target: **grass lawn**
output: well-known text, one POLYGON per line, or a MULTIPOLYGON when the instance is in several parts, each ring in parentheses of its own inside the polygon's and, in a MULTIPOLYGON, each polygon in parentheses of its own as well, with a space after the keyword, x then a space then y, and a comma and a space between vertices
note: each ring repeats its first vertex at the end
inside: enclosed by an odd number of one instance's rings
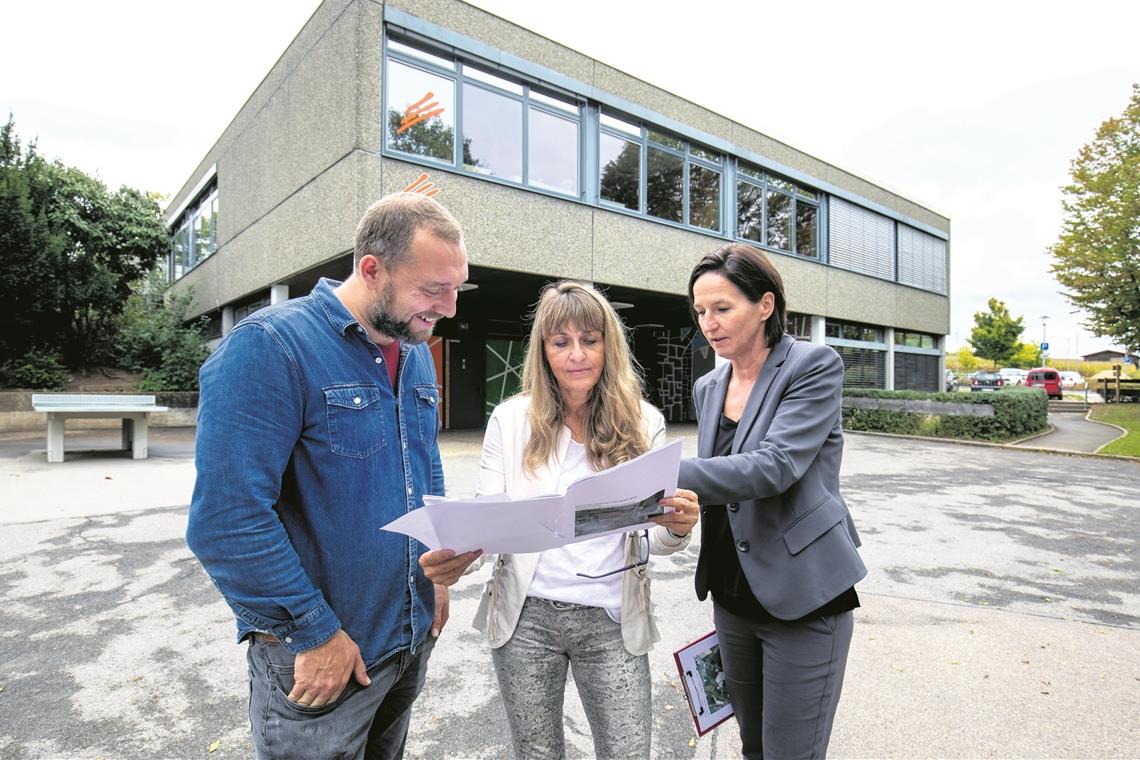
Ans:
POLYGON ((1091 418, 1096 421, 1105 422, 1117 425, 1128 431, 1128 435, 1116 441, 1101 449, 1099 453, 1111 454, 1136 457, 1140 457, 1140 403, 1116 403, 1112 404, 1097 404, 1092 407, 1091 418))

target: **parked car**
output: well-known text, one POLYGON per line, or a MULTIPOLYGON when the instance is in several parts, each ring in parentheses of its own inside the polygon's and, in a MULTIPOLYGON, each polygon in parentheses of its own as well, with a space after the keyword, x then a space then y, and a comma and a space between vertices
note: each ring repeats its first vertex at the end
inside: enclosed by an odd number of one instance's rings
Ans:
POLYGON ((957 378, 954 372, 946 369, 944 386, 946 392, 952 392, 956 390, 958 385, 957 378))
POLYGON ((1068 388, 1083 389, 1086 385, 1086 380, 1080 373, 1073 371, 1060 371, 1060 376, 1061 382, 1063 387, 1068 388))
POLYGON ((971 381, 971 391, 996 391, 1004 388, 1005 382, 1000 373, 995 371, 976 371, 971 381))
POLYGON ((1006 385, 1024 385, 1026 381, 1027 371, 1019 368, 1001 368, 999 372, 1006 385))
POLYGON ((1055 369, 1047 367, 1033 368, 1028 372, 1026 383, 1026 387, 1037 387, 1041 388, 1045 391, 1049 398, 1062 399, 1062 385, 1059 371, 1055 369))

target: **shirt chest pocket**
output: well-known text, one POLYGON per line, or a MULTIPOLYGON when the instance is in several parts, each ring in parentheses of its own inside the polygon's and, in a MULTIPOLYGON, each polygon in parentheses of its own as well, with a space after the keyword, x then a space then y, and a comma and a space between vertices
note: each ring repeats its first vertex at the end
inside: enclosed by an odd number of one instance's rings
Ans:
POLYGON ((386 446, 384 434, 384 418, 379 387, 367 384, 345 384, 327 387, 323 389, 325 395, 330 446, 331 452, 337 455, 363 459, 386 446))
POLYGON ((414 391, 419 429, 422 442, 430 446, 436 441, 440 423, 438 411, 439 403, 439 390, 434 384, 415 384, 414 391))

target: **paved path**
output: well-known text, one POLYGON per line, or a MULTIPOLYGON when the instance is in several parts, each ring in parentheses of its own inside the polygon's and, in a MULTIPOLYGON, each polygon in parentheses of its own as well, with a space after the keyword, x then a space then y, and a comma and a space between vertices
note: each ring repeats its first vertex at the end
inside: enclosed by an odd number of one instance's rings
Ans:
POLYGON ((1055 413, 1048 416, 1049 423, 1054 427, 1054 431, 1013 445, 1024 448, 1043 449, 1067 452, 1094 453, 1102 446, 1121 436, 1122 431, 1114 426, 1086 419, 1084 415, 1071 413, 1055 413))
MULTIPOLYGON (((832 742, 831 757, 1135 758, 1140 730, 1140 464, 1086 458, 1066 460, 1037 452, 851 434, 842 468, 846 496, 863 536, 869 576, 859 587, 861 599, 845 689, 832 742)), ((0 758, 243 758, 251 756, 245 708, 246 680, 242 650, 232 642, 233 618, 182 541, 192 474, 187 433, 163 432, 146 461, 80 454, 61 465, 45 465, 42 454, 7 455, 10 438, 0 445, 0 758)), ((418 758, 500 758, 508 755, 505 723, 487 653, 470 624, 481 581, 475 576, 456 586, 452 620, 433 656, 427 686, 413 718, 407 756, 418 758)), ((654 592, 663 640, 652 654, 654 758, 736 757, 740 746, 732 723, 696 740, 673 673, 670 650, 710 628, 711 612, 691 593, 695 551, 654 560, 654 592)), ((470 492, 477 472, 478 435, 447 434, 442 448, 452 492, 470 492)), ((571 758, 592 756, 585 719, 570 684, 566 723, 571 758)), ((693 428, 673 429, 693 453, 693 428)))

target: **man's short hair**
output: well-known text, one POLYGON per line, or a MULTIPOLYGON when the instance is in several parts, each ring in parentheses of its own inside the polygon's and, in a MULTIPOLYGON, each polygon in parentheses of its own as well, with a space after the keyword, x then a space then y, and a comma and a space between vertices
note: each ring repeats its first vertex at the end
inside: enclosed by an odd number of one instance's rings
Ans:
POLYGON ((401 264, 408 256, 413 239, 418 230, 425 229, 437 238, 452 244, 459 244, 462 239, 462 230, 457 220, 438 202, 420 193, 401 192, 386 196, 370 206, 361 220, 355 232, 354 270, 364 255, 374 255, 387 269, 401 264))

